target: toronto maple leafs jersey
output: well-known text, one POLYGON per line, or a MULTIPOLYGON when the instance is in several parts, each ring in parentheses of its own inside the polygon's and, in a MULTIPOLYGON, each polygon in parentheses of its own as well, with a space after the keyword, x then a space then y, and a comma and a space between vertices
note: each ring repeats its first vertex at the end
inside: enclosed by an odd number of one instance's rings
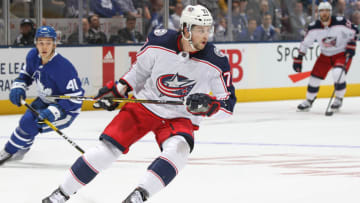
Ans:
MULTIPOLYGON (((203 50, 192 53, 183 52, 180 47, 181 34, 175 31, 163 29, 159 29, 150 33, 145 44, 137 54, 137 59, 130 69, 121 79, 127 82, 132 89, 135 97, 139 99, 150 99, 163 100, 184 101, 188 95, 196 93, 210 93, 221 101, 221 110, 213 116, 215 117, 226 117, 232 114, 236 102, 235 91, 232 81, 231 72, 227 57, 220 52, 213 44, 208 43, 203 50)), ((176 118, 189 118, 194 125, 198 125, 203 116, 196 116, 188 112, 185 105, 176 105, 142 104, 148 109, 155 114, 165 119, 176 118)))
POLYGON ((328 27, 324 27, 320 20, 317 20, 309 24, 307 33, 303 41, 300 46, 300 52, 306 53, 306 50, 311 46, 312 46, 315 41, 317 41, 321 49, 321 53, 327 56, 332 56, 345 51, 347 44, 350 40, 356 40, 358 32, 356 24, 355 26, 348 20, 342 17, 336 17, 332 16, 330 24, 328 27))
POLYGON ((65 58, 59 54, 55 52, 54 56, 44 65, 42 65, 42 61, 37 49, 33 48, 28 52, 26 59, 26 64, 20 72, 19 77, 25 81, 27 86, 30 86, 34 82, 37 86, 37 90, 38 96, 43 102, 48 103, 56 103, 60 105, 67 113, 74 114, 79 114, 82 103, 81 101, 71 100, 60 100, 57 102, 47 99, 46 96, 55 95, 82 96, 84 93, 78 74, 74 66, 65 58))

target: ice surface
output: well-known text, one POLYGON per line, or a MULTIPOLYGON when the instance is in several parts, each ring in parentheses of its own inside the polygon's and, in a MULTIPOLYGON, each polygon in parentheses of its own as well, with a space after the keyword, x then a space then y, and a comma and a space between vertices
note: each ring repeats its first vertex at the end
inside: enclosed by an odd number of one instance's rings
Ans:
MULTIPOLYGON (((341 112, 330 117, 323 115, 329 99, 320 99, 315 102, 312 111, 305 113, 296 112, 296 107, 301 101, 297 100, 289 101, 238 103, 233 117, 226 120, 205 120, 196 134, 196 144, 188 165, 169 186, 151 198, 148 203, 193 203, 197 202, 222 203, 226 202, 245 203, 360 203, 359 189, 360 185, 360 97, 344 98, 344 105, 341 112)), ((0 203, 35 203, 51 193, 63 180, 66 171, 81 154, 56 133, 39 134, 32 149, 22 161, 13 161, 0 166, 0 203)), ((99 174, 90 184, 83 188, 67 202, 72 203, 119 203, 132 191, 152 160, 158 156, 159 150, 152 134, 149 134, 132 146, 130 152, 122 157, 107 170, 99 174)), ((98 111, 87 111, 82 113, 70 128, 63 131, 85 150, 97 144, 97 140, 103 129, 116 114, 116 112, 98 111)), ((5 143, 17 125, 20 115, 0 116, 1 130, 0 142, 1 148, 5 143)))

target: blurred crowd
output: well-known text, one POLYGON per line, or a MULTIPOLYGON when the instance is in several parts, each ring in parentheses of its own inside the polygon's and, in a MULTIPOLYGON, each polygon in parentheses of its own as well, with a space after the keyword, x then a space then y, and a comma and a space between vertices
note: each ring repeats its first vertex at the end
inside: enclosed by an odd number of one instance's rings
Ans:
MULTIPOLYGON (((229 41, 227 33, 228 32, 227 25, 231 20, 232 28, 232 41, 281 41, 302 40, 305 34, 309 23, 318 18, 317 5, 322 1, 316 0, 313 7, 313 0, 233 0, 231 7, 232 11, 230 19, 228 16, 228 11, 229 5, 226 4, 226 0, 223 4, 219 0, 219 5, 221 9, 215 31, 215 41, 229 41)), ((345 17, 355 24, 360 25, 360 0, 329 0, 333 7, 332 15, 345 17)))
MULTIPOLYGON (((214 32, 210 39, 215 42, 238 41, 283 41, 302 40, 305 34, 308 24, 317 18, 317 4, 322 0, 316 0, 314 7, 312 0, 196 0, 197 4, 203 5, 210 10, 215 20, 214 32)), ((139 43, 145 41, 147 34, 155 28, 160 28, 164 27, 164 6, 165 0, 81 0, 83 3, 83 17, 82 22, 83 44, 106 44, 139 43), (116 34, 105 33, 101 28, 101 19, 108 19, 110 18, 123 18, 125 22, 123 27, 119 28, 116 34), (135 29, 136 21, 140 20, 142 26, 140 30, 135 29)), ((33 43, 34 30, 37 28, 32 20, 35 16, 34 9, 35 0, 11 0, 11 15, 23 19, 20 24, 20 33, 13 44, 19 46, 25 46, 33 43)), ((45 19, 64 18, 78 18, 79 14, 78 0, 43 0, 43 16, 44 20, 41 24, 46 24, 45 19)), ((336 16, 343 16, 350 20, 356 25, 360 25, 360 0, 329 0, 333 7, 332 14, 336 16)), ((190 0, 169 0, 169 10, 168 29, 180 30, 180 18, 182 10, 185 6, 194 2, 190 0)), ((65 44, 79 44, 79 30, 66 36, 62 36, 60 43, 65 44)))

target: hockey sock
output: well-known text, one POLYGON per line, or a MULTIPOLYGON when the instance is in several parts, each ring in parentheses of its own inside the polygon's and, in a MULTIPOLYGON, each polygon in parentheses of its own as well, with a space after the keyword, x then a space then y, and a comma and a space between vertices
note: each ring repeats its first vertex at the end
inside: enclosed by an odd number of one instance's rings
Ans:
POLYGON ((94 179, 97 174, 103 170, 109 167, 122 153, 119 149, 114 146, 106 141, 100 141, 100 145, 87 151, 83 156, 79 157, 76 161, 72 166, 67 174, 64 182, 60 186, 65 194, 69 196, 75 193, 79 189, 83 186, 87 184, 94 179))
POLYGON ((160 156, 155 160, 151 164, 148 168, 148 170, 143 178, 140 182, 139 187, 145 189, 149 194, 151 196, 158 192, 172 181, 181 169, 185 167, 190 153, 190 148, 188 144, 185 139, 181 136, 172 136, 162 144, 163 150, 160 156))
POLYGON ((321 83, 321 79, 318 78, 313 76, 310 76, 310 77, 307 90, 306 98, 309 100, 313 101, 316 97, 318 93, 320 84, 321 83))
POLYGON ((332 70, 334 82, 335 94, 335 96, 339 98, 343 98, 345 94, 346 90, 346 73, 342 71, 344 71, 345 70, 341 67, 334 67, 333 72, 332 70))
POLYGON ((30 147, 32 145, 34 138, 35 137, 27 133, 19 127, 18 126, 12 134, 9 140, 5 146, 5 149, 8 153, 13 154, 22 149, 26 149, 30 147))

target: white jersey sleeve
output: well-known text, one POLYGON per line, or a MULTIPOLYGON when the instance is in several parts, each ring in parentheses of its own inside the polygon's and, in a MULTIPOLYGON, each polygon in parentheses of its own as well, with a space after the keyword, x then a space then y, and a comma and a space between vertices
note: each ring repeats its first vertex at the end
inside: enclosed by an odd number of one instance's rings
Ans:
POLYGON ((316 20, 309 25, 308 30, 304 38, 304 39, 300 45, 299 51, 302 53, 306 54, 307 49, 313 45, 316 40, 316 33, 313 28, 316 22, 316 20))
POLYGON ((137 54, 137 59, 133 64, 129 71, 122 77, 123 81, 124 79, 134 92, 135 94, 139 92, 142 88, 143 90, 146 80, 150 77, 152 70, 153 66, 154 68, 155 59, 151 53, 151 50, 146 50, 149 48, 146 48, 142 50, 137 54))

